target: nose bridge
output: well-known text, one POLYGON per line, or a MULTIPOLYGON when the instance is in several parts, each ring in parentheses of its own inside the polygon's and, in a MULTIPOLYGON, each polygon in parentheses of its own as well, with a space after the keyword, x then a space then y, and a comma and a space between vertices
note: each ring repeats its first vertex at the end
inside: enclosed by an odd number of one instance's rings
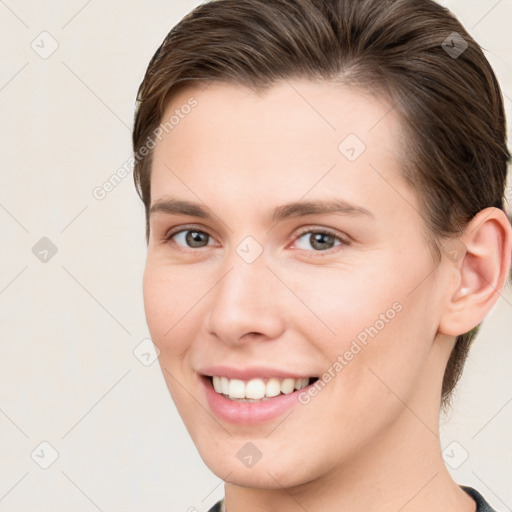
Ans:
POLYGON ((276 294, 273 289, 276 284, 272 274, 266 266, 266 260, 262 246, 256 245, 255 240, 243 240, 243 241, 231 251, 225 262, 225 270, 222 277, 213 290, 208 317, 208 327, 209 331, 225 341, 236 343, 247 333, 257 333, 270 338, 278 337, 284 323, 276 294))
POLYGON ((240 246, 233 250, 227 259, 226 264, 228 272, 218 285, 216 297, 216 305, 228 307, 233 312, 238 309, 237 315, 244 314, 249 315, 253 311, 264 311, 269 304, 269 300, 264 300, 266 294, 264 292, 270 285, 269 281, 270 273, 267 267, 263 253, 253 260, 249 259, 245 259, 250 252, 240 254, 240 246))
POLYGON ((218 286, 218 299, 223 300, 240 302, 253 308, 260 308, 260 296, 266 287, 271 285, 269 278, 271 274, 266 265, 266 254, 262 245, 253 236, 249 235, 242 239, 237 245, 232 248, 226 256, 225 266, 228 272, 218 286))

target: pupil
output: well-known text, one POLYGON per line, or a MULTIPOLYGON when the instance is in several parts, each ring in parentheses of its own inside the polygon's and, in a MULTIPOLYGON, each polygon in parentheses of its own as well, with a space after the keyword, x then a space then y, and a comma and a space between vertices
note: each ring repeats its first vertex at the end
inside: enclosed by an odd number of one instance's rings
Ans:
POLYGON ((333 241, 333 237, 331 235, 324 233, 317 233, 312 235, 312 240, 311 245, 318 248, 318 244, 320 249, 325 249, 325 244, 329 244, 333 241))
POLYGON ((208 234, 197 231, 189 231, 186 237, 187 241, 188 244, 193 247, 198 247, 202 246, 202 241, 203 243, 206 239, 207 235, 208 234))

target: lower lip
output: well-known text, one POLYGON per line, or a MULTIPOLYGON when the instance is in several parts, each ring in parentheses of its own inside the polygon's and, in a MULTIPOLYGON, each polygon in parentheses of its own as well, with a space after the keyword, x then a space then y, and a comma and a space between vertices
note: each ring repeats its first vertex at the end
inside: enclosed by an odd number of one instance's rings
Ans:
POLYGON ((212 411, 218 418, 227 422, 245 425, 250 425, 262 423, 272 420, 278 417, 298 403, 298 395, 314 385, 314 382, 306 387, 288 394, 281 394, 264 401, 258 402, 242 402, 231 400, 223 395, 215 391, 209 377, 202 376, 201 379, 205 388, 207 400, 212 411))

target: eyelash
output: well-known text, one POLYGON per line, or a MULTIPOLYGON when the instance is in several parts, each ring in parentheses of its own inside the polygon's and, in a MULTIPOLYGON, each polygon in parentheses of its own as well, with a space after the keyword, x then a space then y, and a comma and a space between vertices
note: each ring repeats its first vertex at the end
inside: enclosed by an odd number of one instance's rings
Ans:
MULTIPOLYGON (((342 237, 335 232, 327 228, 316 228, 308 227, 300 231, 293 239, 293 243, 295 242, 304 235, 310 233, 316 233, 329 235, 341 243, 329 249, 321 251, 309 250, 305 250, 308 252, 312 252, 321 257, 324 256, 332 255, 336 247, 341 247, 350 245, 350 241, 346 238, 342 237)), ((193 226, 190 226, 178 229, 169 233, 164 236, 164 240, 167 244, 172 242, 172 238, 178 234, 189 231, 195 231, 206 234, 209 238, 214 238, 206 231, 193 226)), ((181 249, 193 251, 202 248, 189 248, 191 247, 184 248, 178 245, 181 249)), ((298 249, 302 251, 306 249, 298 249)))

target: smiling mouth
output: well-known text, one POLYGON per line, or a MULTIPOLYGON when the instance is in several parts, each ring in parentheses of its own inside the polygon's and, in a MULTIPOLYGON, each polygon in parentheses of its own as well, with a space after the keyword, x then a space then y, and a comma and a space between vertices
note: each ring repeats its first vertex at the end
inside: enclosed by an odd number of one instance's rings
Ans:
POLYGON ((277 396, 289 394, 311 385, 318 380, 318 377, 290 378, 255 378, 248 381, 237 379, 230 379, 224 376, 204 376, 216 392, 224 397, 233 401, 244 402, 261 402, 269 400, 277 396))

